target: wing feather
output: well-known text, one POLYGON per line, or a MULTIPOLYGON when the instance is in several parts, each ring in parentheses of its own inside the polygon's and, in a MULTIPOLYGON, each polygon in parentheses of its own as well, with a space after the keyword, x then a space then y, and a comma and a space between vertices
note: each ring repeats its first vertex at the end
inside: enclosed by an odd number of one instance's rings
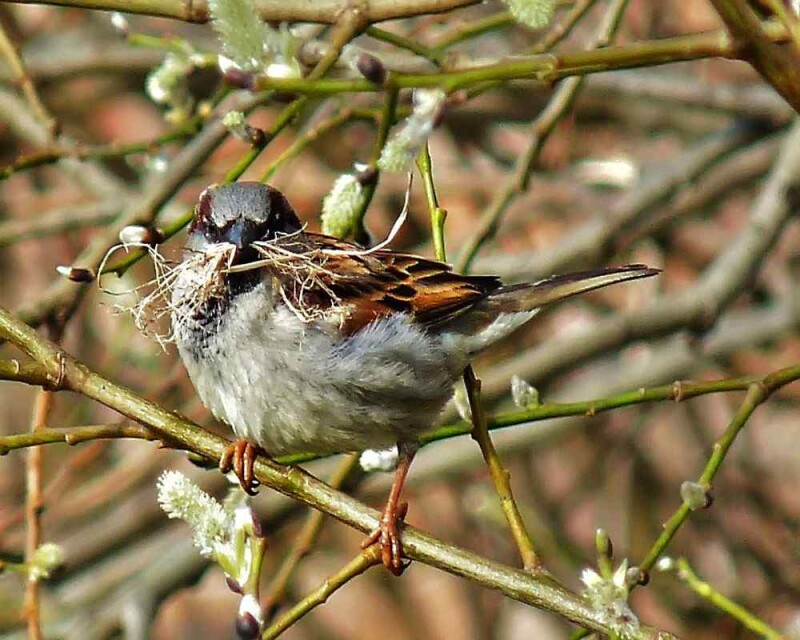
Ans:
MULTIPOLYGON (((370 252, 358 245, 320 234, 306 233, 281 241, 281 248, 306 256, 319 269, 314 278, 323 286, 312 292, 304 291, 303 304, 316 306, 321 310, 337 306, 345 312, 342 327, 346 334, 352 334, 377 319, 398 312, 409 313, 417 322, 432 327, 444 323, 465 312, 502 286, 501 280, 493 276, 470 276, 453 273, 449 265, 435 260, 409 254, 383 250, 370 252)), ((286 287, 285 291, 292 292, 292 287, 286 287)))

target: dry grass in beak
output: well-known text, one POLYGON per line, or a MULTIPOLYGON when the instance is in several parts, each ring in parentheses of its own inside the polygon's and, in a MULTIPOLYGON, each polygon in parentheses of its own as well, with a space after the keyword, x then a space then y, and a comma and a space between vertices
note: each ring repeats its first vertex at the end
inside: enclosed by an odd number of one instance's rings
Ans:
POLYGON ((146 250, 153 264, 155 276, 150 281, 126 291, 110 290, 102 285, 102 280, 98 278, 98 285, 104 293, 114 296, 133 296, 136 302, 128 305, 118 304, 113 306, 115 312, 131 314, 136 327, 142 334, 155 340, 164 348, 166 344, 174 342, 174 326, 179 323, 198 323, 198 313, 211 298, 222 298, 226 291, 225 276, 237 250, 232 244, 222 243, 209 246, 207 250, 195 253, 176 264, 169 261, 154 247, 148 244, 130 243, 112 247, 106 255, 100 268, 101 273, 106 263, 117 250, 134 247, 146 250), (171 320, 170 331, 164 332, 160 327, 160 322, 166 315, 171 320), (176 286, 180 283, 180 303, 175 300, 176 286))

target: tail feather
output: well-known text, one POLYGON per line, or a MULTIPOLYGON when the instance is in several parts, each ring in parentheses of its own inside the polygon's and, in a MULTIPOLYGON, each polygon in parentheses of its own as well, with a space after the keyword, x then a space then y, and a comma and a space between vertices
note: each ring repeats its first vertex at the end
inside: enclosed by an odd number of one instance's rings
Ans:
POLYGON ((529 311, 566 298, 596 289, 630 280, 649 277, 659 274, 660 270, 640 264, 632 264, 623 266, 574 272, 555 276, 533 283, 504 286, 492 293, 486 301, 493 310, 500 312, 512 312, 529 311))
POLYGON ((445 326, 450 340, 467 354, 472 355, 484 349, 529 321, 541 307, 575 295, 617 283, 657 275, 661 270, 638 264, 584 271, 551 277, 538 282, 500 287, 466 313, 445 326))

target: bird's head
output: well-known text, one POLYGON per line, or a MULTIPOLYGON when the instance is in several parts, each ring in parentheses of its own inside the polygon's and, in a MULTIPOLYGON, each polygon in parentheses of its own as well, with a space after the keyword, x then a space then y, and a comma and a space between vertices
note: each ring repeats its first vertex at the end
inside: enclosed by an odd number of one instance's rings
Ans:
POLYGON ((208 186, 200 195, 189 230, 187 246, 190 250, 202 250, 211 244, 230 243, 240 251, 247 249, 253 242, 272 239, 278 234, 289 234, 300 230, 302 225, 290 204, 281 192, 271 186, 256 182, 235 182, 228 184, 208 186))

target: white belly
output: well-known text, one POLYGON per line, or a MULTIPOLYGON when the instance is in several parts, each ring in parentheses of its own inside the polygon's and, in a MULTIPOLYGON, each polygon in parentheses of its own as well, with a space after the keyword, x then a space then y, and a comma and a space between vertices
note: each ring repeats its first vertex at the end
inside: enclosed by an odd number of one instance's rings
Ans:
POLYGON ((253 441, 273 455, 303 452, 326 453, 387 446, 399 440, 412 440, 420 433, 430 429, 452 393, 453 384, 466 364, 466 354, 454 354, 443 348, 442 340, 411 325, 403 315, 373 323, 352 337, 342 339, 325 325, 303 324, 285 306, 272 311, 263 284, 252 291, 237 296, 217 328, 209 327, 205 347, 197 349, 198 338, 191 330, 175 327, 179 350, 201 400, 219 418, 231 426, 238 437, 253 441))

